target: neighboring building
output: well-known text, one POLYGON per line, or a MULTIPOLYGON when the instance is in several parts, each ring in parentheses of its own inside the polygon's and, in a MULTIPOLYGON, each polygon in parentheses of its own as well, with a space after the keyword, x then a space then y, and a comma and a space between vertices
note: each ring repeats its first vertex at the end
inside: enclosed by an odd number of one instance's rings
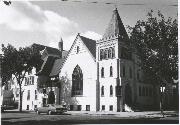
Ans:
POLYGON ((25 79, 22 84, 22 92, 23 90, 22 94, 23 92, 22 101, 23 99, 22 104, 22 109, 25 110, 34 110, 36 108, 41 106, 42 104, 42 98, 43 94, 39 91, 38 87, 38 83, 37 81, 38 77, 36 75, 36 68, 33 68, 31 72, 30 72, 25 75, 25 79))
MULTIPOLYGON (((140 58, 136 49, 132 44, 129 39, 126 31, 119 15, 117 9, 115 9, 109 24, 101 40, 95 41, 88 38, 82 36, 78 34, 71 47, 68 54, 66 59, 61 69, 60 77, 67 77, 70 83, 71 99, 76 101, 76 103, 70 103, 70 110, 103 111, 123 111, 126 105, 131 108, 140 108, 151 107, 154 105, 155 99, 153 98, 153 94, 158 92, 157 88, 153 88, 152 84, 146 84, 143 78, 143 73, 140 66, 141 62, 140 58)), ((63 90, 61 94, 65 94, 63 90)))

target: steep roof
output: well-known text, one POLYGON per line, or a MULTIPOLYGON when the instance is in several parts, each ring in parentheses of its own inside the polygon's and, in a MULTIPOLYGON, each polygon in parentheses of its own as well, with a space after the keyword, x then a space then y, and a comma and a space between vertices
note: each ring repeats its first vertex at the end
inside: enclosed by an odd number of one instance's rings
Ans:
POLYGON ((56 59, 54 63, 51 71, 49 76, 52 77, 53 76, 57 76, 60 72, 61 68, 63 64, 64 59, 56 59))
POLYGON ((51 74, 51 69, 52 69, 55 58, 51 56, 48 56, 44 61, 42 65, 40 70, 38 71, 37 75, 45 75, 49 76, 50 72, 51 74))
POLYGON ((103 38, 112 37, 110 36, 118 35, 122 36, 124 38, 128 39, 128 36, 124 26, 118 12, 117 7, 113 12, 112 18, 111 19, 106 30, 105 31, 104 36, 103 34, 103 38))
POLYGON ((38 49, 40 51, 44 50, 45 48, 48 54, 61 55, 61 53, 58 49, 46 46, 34 43, 32 46, 34 49, 38 49))
POLYGON ((96 41, 85 37, 83 36, 81 36, 79 35, 81 39, 87 47, 91 53, 94 57, 95 59, 96 57, 96 41))

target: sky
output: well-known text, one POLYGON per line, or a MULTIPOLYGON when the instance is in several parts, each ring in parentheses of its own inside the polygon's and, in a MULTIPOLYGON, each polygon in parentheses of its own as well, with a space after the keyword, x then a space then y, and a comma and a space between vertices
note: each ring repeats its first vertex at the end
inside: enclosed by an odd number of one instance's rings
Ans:
POLYGON ((111 18, 113 9, 116 7, 122 20, 125 27, 130 26, 134 26, 138 20, 145 20, 147 13, 152 9, 156 15, 159 9, 167 19, 167 17, 172 17, 173 19, 177 19, 178 11, 178 0, 63 0, 57 0, 45 1, 41 0, 37 1, 25 1, 12 1, 10 6, 5 5, 1 0, 0 3, 0 44, 4 44, 6 45, 9 43, 17 48, 20 47, 30 46, 34 43, 36 43, 57 48, 59 40, 62 38, 64 42, 64 49, 69 50, 75 38, 78 33, 89 38, 96 40, 100 39, 104 33, 107 26, 111 18))

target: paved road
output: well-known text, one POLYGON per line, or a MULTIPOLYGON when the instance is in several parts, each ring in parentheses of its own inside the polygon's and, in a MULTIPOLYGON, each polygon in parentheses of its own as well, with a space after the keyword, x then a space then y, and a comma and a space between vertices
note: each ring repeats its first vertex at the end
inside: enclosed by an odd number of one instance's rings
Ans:
POLYGON ((163 118, 162 118, 160 114, 151 112, 144 112, 126 113, 128 112, 115 114, 103 113, 89 113, 69 112, 65 113, 67 114, 61 115, 50 115, 44 114, 38 115, 33 112, 25 112, 21 113, 17 112, 4 112, 6 113, 2 113, 2 125, 34 125, 47 125, 72 124, 118 124, 122 123, 123 124, 136 124, 140 123, 145 124, 149 123, 158 124, 177 124, 179 123, 178 119, 179 119, 176 112, 176 116, 174 113, 170 113, 165 115, 167 117, 163 118))

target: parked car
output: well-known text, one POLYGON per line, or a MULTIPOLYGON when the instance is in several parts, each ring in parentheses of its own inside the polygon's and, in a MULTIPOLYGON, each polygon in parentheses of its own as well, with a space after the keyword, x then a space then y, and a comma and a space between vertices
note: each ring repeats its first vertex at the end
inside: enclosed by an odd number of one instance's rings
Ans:
POLYGON ((35 109, 36 113, 38 114, 42 113, 46 113, 50 115, 54 113, 55 113, 59 114, 57 113, 61 114, 65 112, 67 112, 67 108, 65 106, 53 104, 49 104, 45 105, 43 107, 39 107, 35 109))

